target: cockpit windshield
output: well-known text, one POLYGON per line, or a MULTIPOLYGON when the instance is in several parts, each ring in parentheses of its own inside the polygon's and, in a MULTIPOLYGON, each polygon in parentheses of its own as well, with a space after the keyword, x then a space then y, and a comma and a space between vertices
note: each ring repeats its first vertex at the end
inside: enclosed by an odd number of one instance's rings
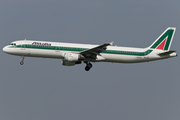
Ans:
POLYGON ((14 45, 15 47, 16 43, 12 43, 9 45, 14 45))

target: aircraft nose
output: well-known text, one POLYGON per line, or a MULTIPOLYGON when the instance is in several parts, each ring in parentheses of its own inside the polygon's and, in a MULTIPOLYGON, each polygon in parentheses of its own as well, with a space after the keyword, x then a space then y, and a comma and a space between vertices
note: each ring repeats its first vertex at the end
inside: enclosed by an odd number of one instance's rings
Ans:
POLYGON ((8 52, 8 48, 5 46, 3 49, 3 50, 6 54, 8 52))

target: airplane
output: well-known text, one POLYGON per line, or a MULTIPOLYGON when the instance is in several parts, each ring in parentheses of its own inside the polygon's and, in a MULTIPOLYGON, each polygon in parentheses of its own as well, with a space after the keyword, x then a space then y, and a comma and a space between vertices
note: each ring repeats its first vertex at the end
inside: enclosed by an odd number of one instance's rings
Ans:
POLYGON ((92 68, 92 66, 91 62, 102 62, 123 63, 135 63, 146 62, 164 59, 173 57, 177 57, 177 53, 173 50, 169 50, 173 39, 176 28, 172 27, 168 27, 149 47, 143 48, 121 47, 117 46, 113 46, 113 42, 100 45, 82 44, 73 43, 51 42, 44 41, 28 40, 20 40, 12 42, 11 44, 4 47, 3 50, 6 53, 13 55, 20 56, 22 57, 22 61, 20 63, 22 66, 24 63, 24 57, 32 57, 51 58, 62 59, 62 65, 67 66, 73 66, 77 64, 81 64, 83 61, 86 65, 85 70, 88 71, 92 68))

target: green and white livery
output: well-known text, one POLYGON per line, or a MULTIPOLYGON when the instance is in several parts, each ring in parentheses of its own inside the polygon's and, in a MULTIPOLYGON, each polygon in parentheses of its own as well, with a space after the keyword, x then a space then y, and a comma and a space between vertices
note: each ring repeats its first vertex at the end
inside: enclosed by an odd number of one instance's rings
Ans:
POLYGON ((100 45, 78 44, 73 43, 51 42, 44 41, 28 40, 20 40, 12 42, 11 44, 4 47, 3 50, 6 53, 13 55, 21 56, 23 60, 19 63, 22 65, 24 64, 24 57, 32 57, 53 58, 62 59, 62 65, 67 66, 73 66, 77 64, 81 64, 83 61, 86 65, 85 70, 88 71, 92 68, 92 66, 91 62, 103 62, 124 63, 133 63, 146 62, 163 59, 169 58, 177 56, 177 52, 176 54, 175 51, 171 51, 169 50, 171 45, 176 28, 170 27, 169 26, 157 39, 153 44, 146 48, 138 48, 126 47, 112 46, 113 42, 111 43, 107 43, 100 45))

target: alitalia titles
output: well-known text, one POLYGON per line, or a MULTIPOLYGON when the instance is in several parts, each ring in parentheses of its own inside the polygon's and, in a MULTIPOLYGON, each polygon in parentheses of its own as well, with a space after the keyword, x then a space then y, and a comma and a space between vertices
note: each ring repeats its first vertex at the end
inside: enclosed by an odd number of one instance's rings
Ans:
POLYGON ((43 43, 37 42, 33 42, 32 45, 40 45, 51 46, 51 44, 49 43, 43 43))

